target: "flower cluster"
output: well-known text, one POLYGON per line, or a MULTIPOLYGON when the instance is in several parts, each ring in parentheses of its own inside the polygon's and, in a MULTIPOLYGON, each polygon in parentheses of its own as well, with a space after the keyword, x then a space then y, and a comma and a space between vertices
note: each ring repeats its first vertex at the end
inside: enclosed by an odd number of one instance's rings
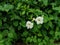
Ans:
MULTIPOLYGON (((38 24, 43 24, 43 17, 41 16, 37 17, 36 20, 34 17, 33 20, 34 21, 38 24)), ((26 24, 27 29, 32 29, 33 27, 33 23, 31 21, 27 21, 26 24)))

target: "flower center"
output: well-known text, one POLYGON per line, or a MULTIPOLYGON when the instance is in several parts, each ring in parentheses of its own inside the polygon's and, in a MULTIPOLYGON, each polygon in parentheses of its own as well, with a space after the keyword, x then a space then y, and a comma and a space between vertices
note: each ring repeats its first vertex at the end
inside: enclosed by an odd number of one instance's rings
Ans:
POLYGON ((40 19, 37 20, 40 21, 40 19))
POLYGON ((29 23, 28 25, 30 25, 29 23))

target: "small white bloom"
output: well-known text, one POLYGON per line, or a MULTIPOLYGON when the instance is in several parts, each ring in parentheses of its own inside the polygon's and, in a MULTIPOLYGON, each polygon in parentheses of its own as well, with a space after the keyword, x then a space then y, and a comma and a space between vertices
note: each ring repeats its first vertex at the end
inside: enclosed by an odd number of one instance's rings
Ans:
POLYGON ((37 24, 43 24, 43 17, 37 17, 35 20, 37 24))
POLYGON ((33 27, 33 23, 29 21, 27 21, 26 25, 27 29, 32 29, 33 27))
POLYGON ((34 17, 32 21, 35 21, 35 19, 34 17))

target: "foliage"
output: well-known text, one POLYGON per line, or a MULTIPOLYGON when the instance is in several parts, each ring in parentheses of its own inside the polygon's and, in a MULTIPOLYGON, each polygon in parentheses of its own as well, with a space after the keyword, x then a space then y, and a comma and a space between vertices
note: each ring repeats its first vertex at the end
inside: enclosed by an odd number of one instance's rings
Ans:
POLYGON ((59 31, 60 27, 60 15, 59 17, 60 13, 60 1, 58 0, 0 0, 0 45, 13 45, 12 42, 16 42, 15 41, 20 39, 21 40, 25 43, 33 45, 54 45, 54 41, 59 40, 60 38, 60 29, 59 31), (33 21, 33 18, 40 17, 38 16, 43 16, 44 20, 44 23, 42 24, 37 25, 35 21, 33 21), (34 23, 34 27, 31 29, 27 29, 26 26, 26 22, 28 21, 32 21, 30 22, 34 23))

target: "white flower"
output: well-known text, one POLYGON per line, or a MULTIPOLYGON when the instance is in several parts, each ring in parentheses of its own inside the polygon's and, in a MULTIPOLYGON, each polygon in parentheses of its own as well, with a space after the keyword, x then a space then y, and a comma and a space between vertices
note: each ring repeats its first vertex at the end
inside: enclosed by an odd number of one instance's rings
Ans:
POLYGON ((27 21, 26 25, 27 29, 32 29, 33 27, 33 23, 29 21, 27 21))
POLYGON ((43 24, 43 17, 37 17, 35 20, 37 24, 43 24))

